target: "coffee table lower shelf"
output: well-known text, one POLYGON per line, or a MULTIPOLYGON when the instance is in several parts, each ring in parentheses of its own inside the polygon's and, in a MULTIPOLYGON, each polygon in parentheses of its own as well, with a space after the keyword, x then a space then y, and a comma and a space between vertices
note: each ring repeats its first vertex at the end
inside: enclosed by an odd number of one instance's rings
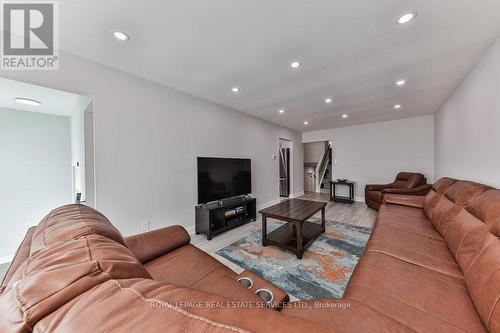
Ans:
POLYGON ((302 245, 301 250, 297 240, 296 224, 291 223, 287 223, 271 232, 267 235, 266 244, 263 244, 264 246, 269 244, 280 247, 295 253, 298 259, 301 259, 304 252, 315 240, 318 237, 324 232, 322 225, 317 223, 309 222, 302 222, 302 245))

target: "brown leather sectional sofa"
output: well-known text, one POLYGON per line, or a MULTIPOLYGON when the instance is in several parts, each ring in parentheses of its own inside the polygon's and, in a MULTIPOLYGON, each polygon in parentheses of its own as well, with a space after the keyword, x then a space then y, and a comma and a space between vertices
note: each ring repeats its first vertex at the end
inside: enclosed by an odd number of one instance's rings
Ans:
POLYGON ((398 173, 394 182, 387 184, 367 184, 365 187, 365 201, 368 206, 376 210, 383 204, 384 195, 389 194, 424 196, 429 192, 432 187, 432 184, 427 184, 427 180, 423 174, 410 172, 402 172, 398 173))
POLYGON ((91 208, 79 205, 66 206, 55 210, 27 234, 3 283, 0 299, 0 332, 99 332, 103 331, 150 332, 305 332, 469 332, 500 331, 500 190, 472 182, 444 178, 436 182, 427 196, 386 195, 365 253, 355 270, 342 300, 329 299, 290 303, 280 311, 265 308, 252 291, 235 282, 236 274, 214 259, 189 244, 189 238, 181 227, 173 227, 124 239, 104 216, 91 208))

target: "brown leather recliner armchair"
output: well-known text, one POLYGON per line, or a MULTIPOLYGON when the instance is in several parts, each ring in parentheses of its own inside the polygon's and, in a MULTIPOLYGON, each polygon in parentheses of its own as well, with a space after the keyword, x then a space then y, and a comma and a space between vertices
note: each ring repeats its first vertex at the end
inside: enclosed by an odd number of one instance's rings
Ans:
POLYGON ((377 185, 375 184, 369 184, 365 186, 365 201, 368 206, 376 210, 378 210, 382 203, 385 194, 413 195, 414 196, 425 196, 431 189, 433 185, 427 184, 426 178, 421 173, 400 172, 393 183, 377 185))

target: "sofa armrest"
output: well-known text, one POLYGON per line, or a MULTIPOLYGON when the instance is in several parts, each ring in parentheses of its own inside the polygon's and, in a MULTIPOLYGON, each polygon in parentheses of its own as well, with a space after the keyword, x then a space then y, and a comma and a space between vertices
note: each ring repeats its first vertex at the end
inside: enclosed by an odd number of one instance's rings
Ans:
POLYGON ((143 264, 164 254, 186 245, 190 243, 190 236, 182 226, 175 225, 127 237, 125 239, 127 246, 136 256, 139 260, 143 264))
POLYGON ((386 204, 392 204, 405 206, 419 208, 423 208, 425 196, 400 195, 394 194, 386 194, 383 198, 383 203, 386 204))
POLYGON ((370 191, 381 191, 385 189, 391 188, 394 185, 391 183, 389 184, 369 184, 365 185, 365 190, 370 191))
POLYGON ((424 184, 426 185, 421 185, 414 188, 390 188, 382 190, 383 195, 384 194, 397 194, 406 195, 423 196, 427 195, 427 193, 431 190, 432 186, 431 184, 424 184))

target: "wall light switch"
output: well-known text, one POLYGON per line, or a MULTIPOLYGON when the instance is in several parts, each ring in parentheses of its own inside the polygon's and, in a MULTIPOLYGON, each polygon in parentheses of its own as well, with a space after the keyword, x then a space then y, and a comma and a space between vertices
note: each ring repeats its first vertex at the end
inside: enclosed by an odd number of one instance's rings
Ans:
POLYGON ((146 232, 149 231, 149 220, 146 220, 142 222, 141 226, 142 232, 146 232))

